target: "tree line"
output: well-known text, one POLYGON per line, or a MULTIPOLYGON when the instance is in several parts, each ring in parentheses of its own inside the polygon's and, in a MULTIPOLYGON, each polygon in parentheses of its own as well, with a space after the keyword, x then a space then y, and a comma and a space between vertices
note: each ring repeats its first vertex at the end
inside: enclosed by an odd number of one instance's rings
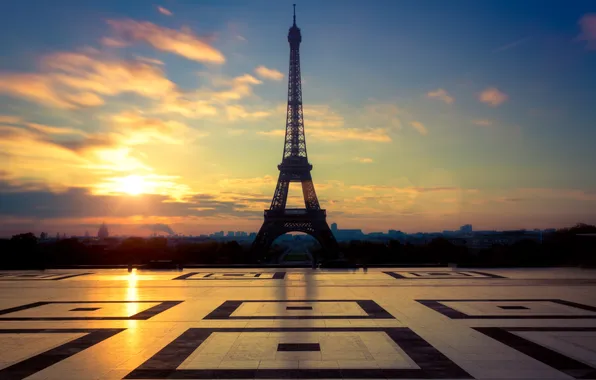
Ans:
MULTIPOLYGON (((170 247, 166 238, 160 237, 146 238, 132 237, 120 241, 113 239, 98 243, 73 238, 50 241, 39 240, 33 233, 14 235, 11 239, 0 239, 0 269, 41 269, 65 266, 88 265, 146 265, 160 261, 167 261, 181 265, 196 264, 226 265, 243 264, 257 265, 274 263, 285 248, 281 245, 276 245, 266 254, 255 254, 250 252, 249 246, 243 246, 235 241, 222 242, 218 241, 184 242, 170 247)), ((596 225, 579 224, 570 228, 562 229, 546 236, 541 244, 532 240, 521 240, 509 245, 496 244, 483 250, 473 251, 464 246, 455 245, 444 238, 436 238, 424 245, 414 245, 393 240, 386 242, 355 241, 340 243, 340 248, 348 262, 355 265, 443 264, 455 263, 459 265, 493 267, 516 266, 549 266, 572 265, 596 266, 596 236, 586 237, 581 234, 596 234, 596 225)), ((324 257, 324 253, 315 248, 313 253, 317 257, 324 257)))

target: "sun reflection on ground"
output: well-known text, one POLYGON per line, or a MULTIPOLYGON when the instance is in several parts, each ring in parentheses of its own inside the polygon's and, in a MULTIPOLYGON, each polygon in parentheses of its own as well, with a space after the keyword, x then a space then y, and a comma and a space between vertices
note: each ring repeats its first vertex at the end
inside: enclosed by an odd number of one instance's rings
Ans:
MULTIPOLYGON (((126 298, 127 301, 139 301, 137 282, 138 282, 137 271, 134 267, 128 276, 128 284, 126 298)), ((139 303, 130 302, 126 304, 127 310, 127 315, 130 316, 134 315, 140 312, 139 303)), ((128 323, 129 327, 136 327, 138 321, 134 320, 129 320, 128 323)))

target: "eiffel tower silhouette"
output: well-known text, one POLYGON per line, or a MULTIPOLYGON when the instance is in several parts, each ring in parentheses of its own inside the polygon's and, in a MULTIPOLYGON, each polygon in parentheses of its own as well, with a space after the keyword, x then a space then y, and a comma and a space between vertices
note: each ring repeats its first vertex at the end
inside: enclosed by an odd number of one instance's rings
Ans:
POLYGON ((302 232, 310 235, 318 241, 323 249, 325 259, 332 259, 337 258, 339 254, 338 244, 329 227, 326 220, 326 210, 321 209, 315 190, 311 175, 312 166, 308 161, 304 129, 299 46, 302 40, 300 29, 296 26, 295 3, 294 6, 293 26, 289 29, 288 40, 290 47, 290 58, 288 84, 288 94, 285 141, 282 161, 278 168, 280 172, 277 184, 270 208, 264 211, 264 222, 257 235, 252 247, 253 251, 266 252, 277 237, 289 232, 302 232), (295 209, 286 208, 288 193, 290 182, 301 182, 305 205, 305 208, 295 209))

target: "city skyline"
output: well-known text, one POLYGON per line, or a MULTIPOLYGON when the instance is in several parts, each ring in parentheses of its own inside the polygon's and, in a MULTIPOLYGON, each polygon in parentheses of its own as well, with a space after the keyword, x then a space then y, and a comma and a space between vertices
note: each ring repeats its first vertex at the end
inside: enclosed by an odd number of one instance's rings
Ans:
MULTIPOLYGON (((596 223, 596 178, 590 173, 596 161, 593 149, 595 109, 588 106, 596 93, 596 76, 590 68, 596 64, 596 8, 589 2, 526 1, 522 4, 458 1, 446 8, 438 3, 412 1, 365 3, 319 2, 297 1, 297 18, 303 35, 302 56, 305 127, 315 186, 330 223, 373 231, 394 229, 406 232, 444 231, 469 223, 483 230, 503 230, 568 227, 580 222, 596 223)), ((143 2, 90 1, 73 8, 31 1, 7 4, 0 18, 0 43, 6 58, 0 65, 0 148, 4 157, 0 164, 0 235, 51 230, 77 234, 105 222, 115 234, 146 234, 153 226, 162 225, 182 234, 195 235, 221 230, 257 231, 274 192, 284 133, 288 72, 287 31, 292 22, 292 1, 216 2, 189 4, 165 0, 156 5, 143 2)), ((290 187, 289 207, 301 200, 299 188, 290 187)))

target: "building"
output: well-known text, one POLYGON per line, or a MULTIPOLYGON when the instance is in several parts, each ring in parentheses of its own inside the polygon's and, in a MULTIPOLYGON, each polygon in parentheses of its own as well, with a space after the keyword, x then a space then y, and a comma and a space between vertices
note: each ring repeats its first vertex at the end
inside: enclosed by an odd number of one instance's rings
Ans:
POLYGON ((473 232, 473 229, 471 224, 466 224, 462 226, 461 225, 459 232, 463 233, 468 234, 473 232))
POLYGON ((331 223, 331 230, 337 241, 356 240, 363 240, 365 236, 361 229, 338 229, 337 223, 331 223))
POLYGON ((103 224, 99 227, 98 233, 97 235, 99 239, 105 239, 109 237, 109 232, 107 227, 105 223, 101 223, 103 224))

